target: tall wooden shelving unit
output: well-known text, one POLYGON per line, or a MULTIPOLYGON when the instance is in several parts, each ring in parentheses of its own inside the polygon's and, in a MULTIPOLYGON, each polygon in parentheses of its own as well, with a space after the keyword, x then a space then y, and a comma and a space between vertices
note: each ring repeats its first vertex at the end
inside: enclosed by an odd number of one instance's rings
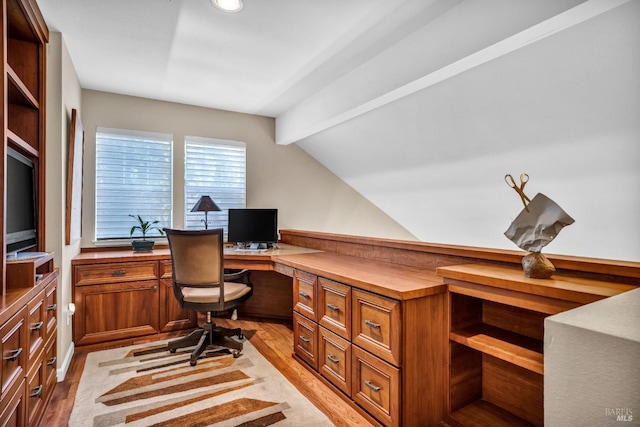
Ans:
MULTIPOLYGON (((44 154, 45 140, 45 73, 46 45, 49 35, 48 29, 35 0, 3 0, 2 32, 3 44, 3 67, 4 83, 2 87, 3 103, 3 136, 2 155, 5 160, 2 165, 3 172, 2 189, 2 214, 5 219, 6 187, 6 163, 7 147, 11 147, 34 162, 36 175, 38 246, 35 250, 44 252, 45 220, 44 168, 45 162, 44 154)), ((6 288, 6 271, 5 220, 1 226, 3 271, 2 278, 2 290, 4 295, 6 288)))
POLYGON ((45 252, 45 99, 46 45, 49 35, 47 27, 35 0, 1 0, 0 14, 2 25, 2 67, 3 83, 0 87, 3 100, 1 107, 3 124, 0 151, 3 161, 0 165, 2 171, 0 209, 3 219, 0 223, 0 243, 2 264, 0 310, 0 353, 2 360, 0 367, 0 425, 18 427, 39 425, 56 383, 57 353, 57 275, 52 254, 31 258, 6 261, 7 163, 8 148, 15 150, 33 162, 35 175, 38 241, 34 251, 45 252))

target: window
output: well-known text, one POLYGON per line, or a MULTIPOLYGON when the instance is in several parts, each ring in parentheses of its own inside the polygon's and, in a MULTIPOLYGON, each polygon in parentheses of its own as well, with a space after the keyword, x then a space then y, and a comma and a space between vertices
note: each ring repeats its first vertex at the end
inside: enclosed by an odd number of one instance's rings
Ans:
POLYGON ((131 226, 135 224, 129 214, 138 215, 149 221, 159 220, 159 227, 172 226, 172 135, 116 129, 98 128, 96 139, 96 239, 129 238, 131 226))
POLYGON ((190 212, 193 207, 202 195, 209 195, 222 211, 216 212, 207 213, 208 228, 224 228, 226 237, 228 208, 244 208, 246 204, 246 145, 242 142, 193 137, 186 136, 185 144, 185 229, 200 229, 205 228, 203 222, 205 217, 203 212, 190 212))

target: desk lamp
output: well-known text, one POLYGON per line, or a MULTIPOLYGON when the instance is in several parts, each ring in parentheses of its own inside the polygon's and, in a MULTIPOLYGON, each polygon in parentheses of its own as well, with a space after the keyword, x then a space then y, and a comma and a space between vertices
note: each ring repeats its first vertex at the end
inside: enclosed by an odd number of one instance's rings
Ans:
POLYGON ((205 212, 205 219, 201 221, 205 222, 205 229, 208 229, 208 220, 207 215, 209 211, 222 211, 208 195, 203 195, 194 206, 190 212, 205 212))

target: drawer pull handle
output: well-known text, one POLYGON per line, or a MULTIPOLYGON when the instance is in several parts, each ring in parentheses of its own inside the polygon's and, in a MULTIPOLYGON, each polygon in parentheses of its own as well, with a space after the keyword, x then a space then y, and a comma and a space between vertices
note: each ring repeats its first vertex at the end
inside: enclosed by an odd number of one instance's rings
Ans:
POLYGON ((364 382, 366 386, 370 389, 375 392, 380 392, 381 388, 374 385, 371 382, 367 380, 364 382))
POLYGON ((304 298, 308 298, 309 296, 310 295, 304 292, 299 292, 299 296, 303 297, 304 298))
POLYGON ((307 343, 311 342, 310 341, 309 339, 303 336, 299 336, 299 338, 302 342, 307 343))
POLYGON ((327 304, 327 306, 330 310, 334 311, 338 311, 340 310, 338 306, 331 304, 327 304))
POLYGON ((327 355, 327 359, 331 361, 331 362, 336 364, 339 363, 339 360, 334 357, 333 355, 329 355, 328 357, 327 355))
POLYGON ((57 308, 57 304, 52 304, 47 307, 48 312, 49 311, 55 311, 57 308))
POLYGON ((30 394, 30 398, 31 397, 39 398, 41 396, 43 388, 43 385, 39 385, 33 389, 34 391, 30 394))
POLYGON ((32 326, 31 330, 33 331, 37 331, 41 330, 45 322, 41 321, 32 326))
POLYGON ((57 357, 53 356, 55 357, 50 358, 47 362, 48 367, 49 366, 53 366, 56 363, 57 359, 57 357))
POLYGON ((14 350, 9 353, 12 353, 8 356, 6 356, 5 355, 4 360, 13 362, 14 361, 18 360, 18 359, 21 354, 23 350, 22 348, 18 348, 17 350, 14 350))
POLYGON ((124 270, 117 270, 112 272, 112 276, 122 276, 126 274, 126 271, 124 270))
POLYGON ((365 320, 364 324, 365 323, 368 326, 373 328, 380 329, 381 325, 373 322, 369 320, 365 320))

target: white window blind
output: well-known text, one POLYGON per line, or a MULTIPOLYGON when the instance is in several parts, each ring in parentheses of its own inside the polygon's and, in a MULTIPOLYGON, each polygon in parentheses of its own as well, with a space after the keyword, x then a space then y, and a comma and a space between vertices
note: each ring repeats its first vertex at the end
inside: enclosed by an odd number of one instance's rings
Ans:
MULTIPOLYGON (((139 215, 145 220, 151 221, 159 220, 159 228, 172 225, 172 135, 135 131, 98 128, 96 138, 96 239, 129 238, 131 227, 137 223, 128 215, 139 215)), ((157 231, 153 231, 147 237, 159 236, 157 231)), ((134 236, 141 236, 137 231, 134 236)))
POLYGON ((228 208, 244 208, 246 204, 246 146, 244 142, 221 140, 186 136, 185 141, 185 228, 190 229, 203 229, 205 216, 204 212, 190 212, 193 207, 202 195, 209 195, 221 211, 207 213, 208 228, 223 228, 227 234, 228 208))

